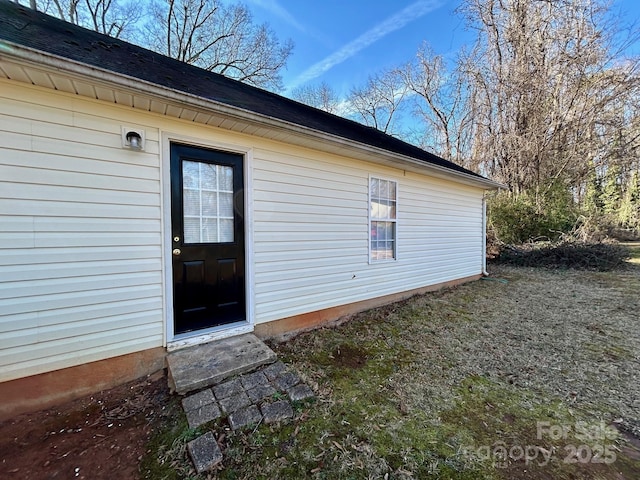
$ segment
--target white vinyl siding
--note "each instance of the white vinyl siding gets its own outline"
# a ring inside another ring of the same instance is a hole
[[[163,344],[163,307],[159,148],[157,131],[147,128],[146,152],[131,152],[121,148],[121,119],[93,116],[90,103],[76,102],[23,87],[5,88],[4,84],[0,94],[0,273],[0,381],[11,379],[156,347]]]
[[[481,273],[482,245],[482,190],[434,178],[309,151],[298,155],[257,149],[254,160],[254,250],[256,323],[264,322],[440,283]],[[374,177],[398,179],[397,237],[402,240],[397,245],[397,262],[369,262],[369,174]]]
[[[243,151],[252,159],[246,171],[248,229],[246,240],[250,255],[246,289],[250,302],[250,322],[266,322],[479,274],[482,268],[482,190],[450,181],[287,144],[285,131],[281,143],[153,113],[5,80],[0,80],[0,382],[164,345],[170,313],[170,234],[161,198],[168,193],[168,159],[160,153],[160,133],[207,147]],[[369,263],[369,176],[398,181],[397,261]],[[145,152],[122,149],[122,126],[133,126],[145,129]]]

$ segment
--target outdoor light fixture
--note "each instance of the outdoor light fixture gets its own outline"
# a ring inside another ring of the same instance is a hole
[[[126,139],[129,143],[130,147],[133,149],[140,149],[141,147],[141,142],[142,138],[141,137],[137,132],[132,131],[127,133],[126,138]]]
[[[144,130],[140,129],[134,129],[127,127],[122,127],[122,147],[137,151],[141,151],[144,150],[145,136]]]

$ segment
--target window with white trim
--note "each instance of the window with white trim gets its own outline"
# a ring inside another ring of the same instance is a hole
[[[369,211],[370,229],[369,227],[370,250],[370,261],[391,260],[396,259],[396,235],[397,231],[396,227],[397,219],[397,182],[374,177],[370,177],[369,184],[369,199],[370,206]]]

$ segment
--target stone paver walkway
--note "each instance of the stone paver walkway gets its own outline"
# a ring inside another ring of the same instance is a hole
[[[195,428],[217,419],[226,417],[231,430],[236,430],[256,426],[261,423],[272,424],[293,418],[294,414],[291,402],[301,401],[314,397],[314,393],[300,378],[297,374],[288,370],[284,363],[278,361],[254,372],[235,377],[183,398],[182,404],[190,428]],[[198,473],[209,470],[222,461],[223,456],[212,432],[210,431],[188,443],[188,450]]]

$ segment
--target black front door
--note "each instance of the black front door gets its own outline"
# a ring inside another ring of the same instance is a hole
[[[243,155],[176,144],[171,144],[170,160],[171,164],[172,252],[174,296],[174,333],[178,334],[245,320],[245,264],[243,166]]]

